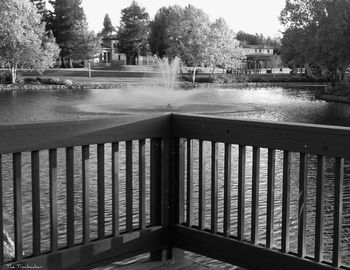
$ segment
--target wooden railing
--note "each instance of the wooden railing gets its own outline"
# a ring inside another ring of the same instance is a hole
[[[343,212],[343,190],[349,190],[350,128],[244,121],[170,114],[150,117],[125,117],[114,119],[0,126],[0,153],[2,158],[0,180],[2,198],[0,208],[0,227],[5,233],[0,236],[0,263],[4,269],[20,265],[37,266],[43,269],[86,269],[151,251],[152,259],[162,259],[167,249],[166,257],[171,257],[171,248],[175,247],[197,253],[236,265],[256,269],[348,269],[349,246],[349,232],[343,229],[348,228],[350,205],[346,204]],[[14,241],[14,253],[11,257],[3,252],[7,233]],[[47,167],[47,180],[43,178],[43,167]],[[8,215],[9,204],[13,206],[13,215]],[[8,202],[8,193],[12,193],[12,202]],[[28,212],[27,200],[31,205]]]

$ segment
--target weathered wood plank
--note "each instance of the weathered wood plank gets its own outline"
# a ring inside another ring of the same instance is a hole
[[[2,167],[2,155],[0,155],[0,198],[1,196],[0,203],[0,232],[3,232],[3,226],[4,228],[3,221],[3,199],[2,201],[3,195],[3,186]],[[0,266],[4,261],[4,234],[2,233],[0,233]]]
[[[340,156],[346,158],[350,158],[350,152],[345,149],[350,149],[350,127],[325,126],[309,124],[281,123],[245,120],[236,120],[213,117],[181,115],[172,114],[172,124],[173,136],[180,137],[188,137],[210,141],[215,139],[217,141],[241,145],[245,145],[258,146],[264,148],[276,149],[314,154],[319,154],[327,156]]]
[[[133,150],[133,141],[127,141],[126,144],[126,231],[130,233],[133,229]]]
[[[112,235],[114,236],[118,236],[120,232],[119,227],[119,191],[120,187],[119,178],[119,143],[117,142],[113,142],[112,145],[112,154],[111,152],[112,158]]]
[[[244,238],[245,226],[245,181],[246,175],[245,177],[246,161],[246,146],[242,145],[239,145],[239,151],[238,172],[238,213],[237,236],[239,240],[243,240]]]
[[[98,222],[98,239],[103,239],[105,236],[105,177],[105,168],[104,170],[105,161],[104,144],[97,144],[97,198],[98,218],[97,216]]]
[[[83,239],[83,243],[86,244],[90,241],[90,217],[89,219],[90,213],[90,206],[89,201],[90,203],[89,184],[89,170],[90,164],[89,149],[89,145],[84,145],[86,146],[82,146],[82,197],[83,195],[82,202],[82,212]]]
[[[258,147],[253,147],[253,153],[252,174],[252,191],[251,222],[251,241],[253,244],[257,244],[258,240],[259,224],[259,193],[260,171],[260,148]]]
[[[145,140],[143,140],[145,139],[139,140],[139,227],[142,229],[146,228],[146,157]]]
[[[288,151],[284,151],[283,156],[283,181],[282,204],[282,227],[281,244],[281,248],[282,252],[287,253],[289,252],[289,245],[290,241],[289,232],[290,225],[289,221],[290,217],[290,185],[291,163],[291,153]]]
[[[178,194],[179,198],[179,224],[180,224],[184,223],[185,217],[184,218],[185,212],[185,200],[184,196],[185,192],[185,139],[180,139],[179,142],[179,178],[178,182],[179,186],[178,188],[179,192]]]
[[[58,241],[57,228],[58,224],[57,215],[57,149],[50,149],[49,152],[49,178],[50,200],[50,248],[51,252],[54,252],[58,250]]]
[[[204,151],[203,144],[204,144],[203,140],[199,140],[199,165],[198,169],[199,183],[199,199],[198,214],[199,224],[198,224],[200,229],[203,230],[205,229],[205,223],[206,203],[206,196],[205,192],[206,188],[205,175],[205,166]]]
[[[23,235],[22,230],[23,230],[22,207],[22,190],[21,186],[22,184],[22,180],[21,163],[22,157],[21,153],[13,153],[13,178],[14,212],[14,233],[15,255],[15,261],[21,261],[23,257]]]
[[[211,232],[213,233],[217,233],[218,227],[218,151],[218,143],[212,141],[211,144]]]
[[[66,191],[67,213],[67,246],[70,247],[74,246],[75,233],[74,214],[74,159],[74,149],[73,147],[70,147],[66,148]]]
[[[306,217],[307,212],[306,208],[307,202],[307,169],[308,159],[307,154],[303,153],[300,153],[300,165],[299,188],[299,195],[298,226],[298,256],[302,258],[306,257]]]
[[[334,224],[333,233],[333,252],[332,263],[334,267],[340,267],[342,263],[341,260],[341,240],[343,216],[343,200],[344,178],[344,159],[337,157],[335,160],[335,175],[334,198],[334,217],[333,226]]]
[[[169,136],[170,129],[170,115],[156,115],[147,115],[129,116],[104,119],[41,123],[36,124],[8,125],[0,125],[0,136],[2,139],[0,142],[0,154],[41,150],[55,148],[64,148],[74,146],[99,144],[116,141],[122,141]]]
[[[271,248],[273,247],[273,243],[274,221],[274,216],[275,184],[275,154],[276,154],[274,149],[268,149],[268,162],[267,183],[267,215],[266,236],[266,244],[267,248]]]
[[[186,220],[187,226],[193,226],[194,210],[194,202],[193,197],[194,197],[193,193],[194,191],[193,174],[193,143],[191,139],[187,139],[187,180],[186,184],[187,187],[186,192],[187,190],[186,201]]]
[[[318,154],[317,159],[317,172],[316,195],[316,209],[315,232],[315,259],[318,263],[323,261],[323,254],[324,246],[323,248],[324,226],[324,196],[325,174],[325,157]]]
[[[151,168],[150,175],[151,179],[150,189],[151,187],[150,193],[151,205],[150,207],[151,223],[153,226],[157,225],[161,225],[162,219],[161,215],[162,211],[162,165],[161,167],[162,161],[162,139],[151,139],[151,162],[150,166]]]
[[[233,145],[225,143],[224,158],[224,216],[223,233],[226,237],[230,235],[231,225],[231,160],[232,146]]]
[[[172,138],[171,142],[170,143],[170,163],[171,165],[170,170],[171,192],[171,200],[170,205],[171,209],[171,223],[174,224],[178,224],[180,221],[180,139],[178,138]]]
[[[33,231],[33,256],[38,256],[41,252],[41,237],[40,214],[40,182],[39,153],[38,151],[35,151],[31,152],[31,163],[32,185],[32,209]]]
[[[169,232],[165,228],[159,227],[149,227],[148,229],[125,234],[115,237],[110,237],[88,243],[87,245],[78,245],[68,249],[63,249],[53,253],[45,254],[35,257],[24,258],[21,263],[23,265],[37,265],[43,269],[56,270],[78,270],[93,269],[96,267],[101,266],[138,255],[146,253],[152,250],[164,248],[167,244],[166,240]]]
[[[183,249],[199,254],[249,269],[270,270],[277,270],[281,269],[288,270],[335,270],[340,269],[328,264],[322,264],[306,258],[300,258],[294,255],[283,253],[274,249],[268,249],[259,245],[254,245],[248,242],[226,237],[216,234],[179,225],[175,225],[172,232],[172,241],[176,247]]]

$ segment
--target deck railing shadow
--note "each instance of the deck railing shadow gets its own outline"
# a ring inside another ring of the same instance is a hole
[[[14,242],[14,257],[4,254],[4,236],[0,234],[0,265],[5,269],[21,265],[39,267],[43,269],[87,269],[148,252],[153,259],[171,258],[173,248],[179,248],[252,269],[349,269],[349,225],[350,205],[343,195],[344,190],[349,193],[350,128],[341,127],[248,121],[175,114],[164,114],[152,116],[131,116],[112,119],[0,126],[0,153],[3,158],[0,168],[0,184],[2,197],[0,208],[0,229],[9,232]],[[47,151],[48,204],[41,203],[42,190],[41,165],[42,151]],[[57,153],[57,148],[64,148],[65,184],[64,193],[60,189],[58,171],[62,158]],[[12,220],[4,220],[5,195],[12,192],[13,202]],[[25,236],[24,223],[26,214],[30,216],[31,228],[29,241]],[[58,200],[65,200],[65,225],[63,230]],[[24,211],[27,196],[31,198],[30,213]],[[43,211],[48,212],[47,227],[43,227]],[[30,169],[30,176],[23,173],[26,161]],[[11,154],[12,163],[4,163],[4,157]],[[30,162],[23,159],[24,152],[30,152]],[[42,243],[46,234],[48,239],[47,250]],[[30,194],[24,191],[29,178]],[[95,193],[96,203],[92,204],[91,192]],[[92,167],[97,175],[92,182]],[[10,183],[5,173],[11,171]],[[91,219],[92,212],[96,212],[96,220]],[[96,152],[92,151],[92,145],[96,145]],[[91,236],[92,231],[96,231],[96,237]],[[61,244],[62,231],[65,241]],[[30,252],[24,252],[28,244]],[[106,154],[106,144],[110,147]]]

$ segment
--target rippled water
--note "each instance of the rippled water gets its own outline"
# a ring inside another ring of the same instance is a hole
[[[158,88],[140,89],[127,89],[46,91],[0,92],[0,120],[2,124],[41,121],[101,118],[110,117],[117,117],[122,114],[131,114],[159,112],[175,112],[217,115],[221,117],[309,123],[350,126],[350,106],[314,100],[315,87],[311,89],[277,88],[223,89],[203,89],[170,91]],[[12,160],[10,155],[3,155],[4,195],[4,224],[13,236],[11,226],[13,219],[12,176]],[[48,218],[49,212],[45,207],[49,202],[47,151],[41,151],[41,172],[42,226],[43,230],[42,239],[43,251],[49,248],[49,235],[43,231],[49,227]],[[61,247],[65,245],[66,214],[65,209],[65,155],[62,148],[59,152],[58,184],[59,214],[59,238]],[[327,161],[326,192],[326,225],[325,232],[328,236],[326,240],[326,258],[330,258],[332,223],[332,207],[331,202],[333,189],[331,172],[334,160]],[[277,150],[276,165],[276,186],[275,219],[276,223],[275,240],[279,242],[281,231],[282,153]],[[91,166],[90,188],[91,204],[91,238],[97,237],[96,186],[97,177],[96,168]],[[75,172],[76,216],[77,242],[81,240],[82,221],[79,217],[81,206],[80,160],[75,160]],[[31,254],[31,196],[24,196],[23,201],[25,244],[25,254]],[[106,145],[106,227],[107,234],[111,232],[110,158],[110,146]],[[296,235],[298,198],[298,178],[292,177],[291,209],[295,210],[291,217],[291,235]],[[308,201],[308,209],[315,209],[315,196],[314,192],[316,163],[315,157],[311,156],[308,175],[310,190]],[[31,189],[30,170],[30,153],[23,153],[23,194],[30,194]],[[343,259],[349,259],[350,215],[345,214],[343,231],[346,241],[343,248]],[[350,207],[350,174],[349,161],[346,165],[344,200],[344,208],[347,214]],[[261,155],[262,160],[260,193],[262,199],[266,194],[266,165],[267,151],[262,150]],[[313,212],[310,212],[308,228],[308,253],[312,254],[314,220]],[[251,152],[248,148],[247,165],[247,199],[251,193],[251,169]],[[260,199],[260,222],[262,229],[266,221],[266,200]],[[237,195],[237,183],[234,181],[232,189],[233,201]],[[92,147],[90,152],[92,163],[96,158],[96,148]],[[219,208],[223,208],[223,194],[219,194]],[[296,248],[296,238],[291,238],[292,251]],[[249,220],[250,210],[250,201],[247,201],[247,219]],[[264,242],[264,230],[259,233],[259,241]],[[232,167],[233,177],[236,180],[237,169]],[[234,209],[232,213],[233,222],[238,217]],[[125,201],[121,201],[121,211],[125,211]],[[80,157],[80,149],[75,148],[75,155]],[[249,221],[246,230],[246,236],[249,240]],[[137,163],[134,167],[135,180],[137,178]],[[298,175],[297,168],[292,169],[294,176]],[[121,172],[126,167],[121,159]],[[222,169],[218,180],[222,185]],[[138,220],[136,207],[134,220]],[[237,164],[237,157],[233,159],[233,164]],[[137,145],[133,145],[137,156]],[[294,157],[296,165],[298,157]],[[207,189],[208,197],[211,190]],[[149,167],[147,176],[149,180]],[[221,215],[218,223],[222,221]],[[121,194],[122,199],[126,194]],[[199,156],[195,156],[195,162]],[[137,188],[137,180],[134,187]]]

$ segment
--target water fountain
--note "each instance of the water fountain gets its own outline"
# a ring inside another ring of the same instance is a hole
[[[196,88],[189,90],[181,89],[177,80],[179,71],[180,59],[176,57],[175,59],[171,60],[167,58],[158,59],[159,71],[159,80],[162,82],[152,85],[136,86],[106,91],[106,96],[102,92],[105,90],[91,90],[89,96],[89,100],[78,105],[78,110],[85,112],[98,113],[123,114],[133,114],[159,112],[203,113],[214,113],[244,111],[248,111],[255,110],[255,106],[238,104],[235,100],[235,95],[234,91],[226,89],[204,88]]]

